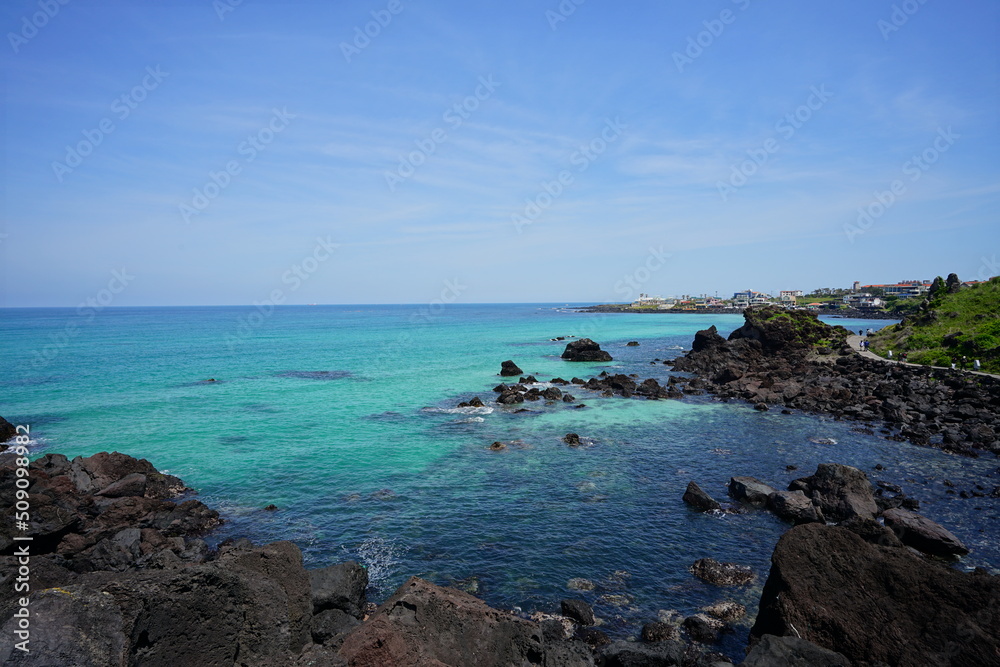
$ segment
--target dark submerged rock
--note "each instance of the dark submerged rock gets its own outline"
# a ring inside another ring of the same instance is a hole
[[[741,585],[753,581],[755,576],[751,567],[730,563],[717,561],[711,558],[704,558],[696,561],[691,567],[691,571],[696,577],[713,584],[721,586]]]

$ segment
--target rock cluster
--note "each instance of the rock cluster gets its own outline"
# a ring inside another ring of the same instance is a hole
[[[707,381],[703,388],[723,399],[741,399],[760,407],[781,406],[872,423],[885,423],[898,429],[900,438],[962,454],[975,456],[980,449],[1000,454],[1000,382],[994,378],[948,370],[893,364],[860,356],[846,345],[846,329],[825,325],[809,313],[767,307],[746,309],[744,325],[724,340],[713,327],[697,332],[691,352],[673,362],[674,370],[690,372]]]

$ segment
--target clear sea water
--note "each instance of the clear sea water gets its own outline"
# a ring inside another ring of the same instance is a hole
[[[156,467],[179,476],[228,521],[210,540],[244,535],[258,542],[289,538],[300,546],[310,567],[356,558],[369,567],[374,600],[384,599],[411,574],[466,588],[497,607],[556,612],[561,598],[576,596],[589,600],[611,635],[628,638],[665,609],[687,614],[716,601],[731,599],[747,604],[751,614],[723,644],[731,656],[740,658],[775,542],[788,526],[764,511],[724,516],[693,512],[680,499],[690,479],[723,500],[730,475],[753,475],[781,488],[826,461],[854,465],[920,499],[923,513],[947,526],[974,550],[958,567],[1000,567],[1000,500],[949,495],[945,478],[959,491],[1000,484],[996,458],[968,459],[856,432],[853,424],[805,414],[757,413],[745,404],[716,402],[705,396],[676,401],[606,398],[569,387],[586,408],[525,402],[523,414],[504,407],[456,411],[455,405],[476,395],[491,404],[501,361],[510,359],[541,380],[623,371],[665,382],[671,371],[652,359],[670,359],[689,347],[695,331],[715,323],[724,335],[742,323],[740,315],[584,315],[560,304],[503,305],[282,307],[262,315],[247,307],[108,309],[91,318],[72,309],[0,309],[0,416],[32,428],[38,456],[49,450],[74,456],[114,450],[150,460]],[[686,568],[706,556],[752,565],[759,575],[755,585],[722,590],[695,579]],[[577,364],[559,359],[565,343],[549,339],[570,334],[595,338],[616,360],[606,364]],[[593,580],[595,591],[568,591],[569,578]],[[578,432],[588,444],[573,450],[560,440],[568,432]],[[830,320],[853,329],[881,326],[886,322]],[[500,453],[486,449],[495,439],[513,444]]]

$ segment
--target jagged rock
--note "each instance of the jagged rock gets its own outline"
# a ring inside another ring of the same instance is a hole
[[[505,443],[498,441],[494,441],[489,447],[490,450],[495,451],[501,451],[507,448]]]
[[[956,536],[939,524],[927,518],[906,509],[899,508],[888,510],[882,514],[886,525],[893,531],[903,544],[910,546],[922,552],[946,558],[952,558],[968,554],[969,550]]]
[[[611,639],[604,632],[595,628],[587,627],[578,627],[575,633],[575,637],[579,639],[592,648],[597,648],[611,644]]]
[[[327,609],[339,609],[359,619],[362,617],[366,604],[366,589],[369,581],[367,570],[356,561],[348,561],[327,567],[310,570],[309,575],[313,613],[318,613]]]
[[[568,433],[564,436],[563,440],[566,444],[572,447],[576,447],[581,445],[581,441],[579,435],[575,433]]]
[[[145,474],[139,473],[131,473],[94,494],[100,496],[116,498],[130,496],[144,496],[147,483],[147,478]]]
[[[512,360],[502,361],[500,375],[504,377],[513,377],[522,375],[523,372]]]
[[[641,344],[637,341],[629,341],[626,345],[626,346],[631,347],[635,347],[640,345]]]
[[[691,572],[700,579],[719,586],[742,585],[750,582],[756,577],[750,567],[731,563],[717,561],[711,558],[704,558],[696,561],[691,567]]]
[[[582,600],[576,599],[565,599],[561,601],[561,614],[584,626],[590,626],[594,625],[596,621],[593,610],[589,604]]]
[[[690,481],[682,498],[682,500],[686,503],[695,507],[703,511],[721,510],[721,505],[699,487],[695,481]]]
[[[584,338],[568,343],[561,357],[569,361],[582,362],[603,362],[612,361],[613,359],[609,353],[600,349],[600,345],[588,338]]]
[[[822,511],[826,520],[841,521],[857,516],[864,518],[874,517],[878,511],[871,485],[863,471],[846,465],[825,463],[818,465],[816,472],[810,477],[797,480],[793,484],[802,489]],[[789,490],[794,490],[790,484]]]
[[[402,586],[363,624],[347,636],[338,653],[353,667],[383,667],[389,665],[473,665],[480,667],[498,667],[510,665],[542,665],[543,648],[541,631],[537,624],[489,607],[481,601],[456,589],[442,588],[414,576]]]
[[[764,635],[748,654],[740,667],[851,667],[851,662],[842,655],[796,637],[777,637],[773,635]]]
[[[776,491],[773,488],[761,481],[753,477],[740,476],[738,477],[732,477],[728,486],[728,492],[730,496],[737,500],[742,501],[755,506],[762,506],[766,505],[770,495]]]
[[[593,653],[589,646],[581,640],[575,639],[545,642],[544,667],[591,667],[595,665]]]
[[[692,352],[700,352],[710,348],[724,347],[727,341],[719,335],[716,325],[712,325],[707,329],[696,332],[692,346]]]
[[[900,547],[904,546],[903,544],[891,529],[872,518],[862,517],[855,516],[838,524],[850,530],[866,541],[870,543],[888,547]]]
[[[795,635],[863,664],[920,665],[937,663],[963,665],[993,664],[1000,653],[1000,614],[996,614],[996,600],[1000,599],[1000,578],[959,572],[922,559],[905,549],[872,545],[844,527],[810,524],[793,527],[780,538],[772,556],[772,566],[761,597],[760,610],[750,635],[756,640],[766,635]]]
[[[776,491],[769,496],[767,505],[769,509],[781,518],[795,523],[824,522],[825,520],[821,510],[813,504],[812,500],[801,491]]]

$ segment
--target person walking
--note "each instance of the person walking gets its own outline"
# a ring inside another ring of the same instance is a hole
[[[887,358],[890,360],[892,360],[893,354],[892,350],[889,350],[887,354]]]
[[[981,368],[980,360],[976,359],[973,363],[973,369],[977,372],[979,372]]]

